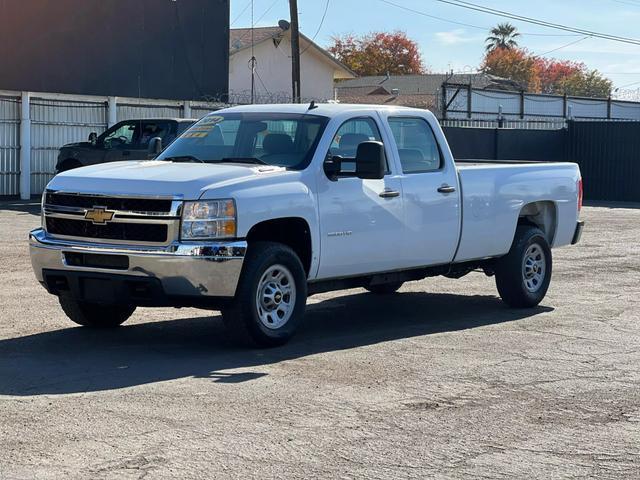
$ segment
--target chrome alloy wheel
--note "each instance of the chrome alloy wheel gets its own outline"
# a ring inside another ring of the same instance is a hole
[[[522,275],[525,286],[529,292],[534,293],[538,291],[542,286],[544,282],[546,273],[546,259],[545,254],[541,246],[536,243],[529,246],[524,254],[522,266]]]
[[[256,303],[258,316],[265,327],[271,329],[277,329],[283,326],[290,318],[294,310],[296,299],[296,288],[293,275],[287,268],[280,264],[276,264],[268,268],[261,277],[256,294]]]

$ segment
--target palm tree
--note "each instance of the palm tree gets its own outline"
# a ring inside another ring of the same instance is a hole
[[[521,34],[517,32],[517,28],[509,23],[501,23],[490,30],[490,34],[485,41],[487,43],[486,50],[490,51],[498,48],[503,49],[509,49],[516,48],[518,45],[514,39]]]

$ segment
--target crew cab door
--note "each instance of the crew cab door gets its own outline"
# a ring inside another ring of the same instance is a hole
[[[384,116],[394,148],[391,149],[401,170],[401,180],[404,197],[404,213],[405,233],[401,248],[408,266],[426,266],[444,264],[452,262],[458,244],[460,231],[461,195],[456,167],[441,129],[432,115],[410,114],[392,114],[385,112]]]
[[[403,203],[402,186],[386,144],[389,140],[386,131],[381,128],[379,115],[373,112],[344,120],[332,134],[333,139],[327,155],[338,155],[343,159],[341,173],[336,180],[331,180],[321,170],[318,182],[318,195],[321,241],[320,262],[317,278],[331,278],[390,270],[398,267],[398,257],[402,255],[400,246],[403,236]],[[387,172],[382,180],[365,180],[354,177],[357,146],[362,142],[371,140],[382,141],[385,145],[388,167]]]

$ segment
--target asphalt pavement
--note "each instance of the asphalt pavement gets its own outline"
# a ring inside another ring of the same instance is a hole
[[[112,331],[95,331],[74,326],[34,278],[28,255],[27,232],[40,222],[37,202],[0,201],[0,479],[321,478],[492,478],[561,478],[640,479],[640,206],[628,205],[585,207],[586,228],[580,245],[554,250],[554,273],[549,293],[539,308],[524,311],[507,308],[497,297],[493,279],[476,272],[458,280],[434,278],[407,284],[394,296],[376,296],[357,289],[312,296],[303,326],[290,345],[270,350],[242,350],[227,342],[218,312],[192,309],[139,309],[123,327]]]

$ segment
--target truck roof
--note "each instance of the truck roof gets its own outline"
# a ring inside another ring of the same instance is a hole
[[[407,107],[391,105],[355,104],[331,103],[316,103],[314,110],[309,110],[310,103],[302,103],[300,104],[272,104],[246,105],[231,107],[216,111],[219,112],[262,112],[285,113],[300,113],[298,114],[310,113],[318,115],[331,116],[346,112],[356,112],[360,110],[368,110],[373,109],[383,111],[417,111],[424,112],[424,109],[418,109]]]

